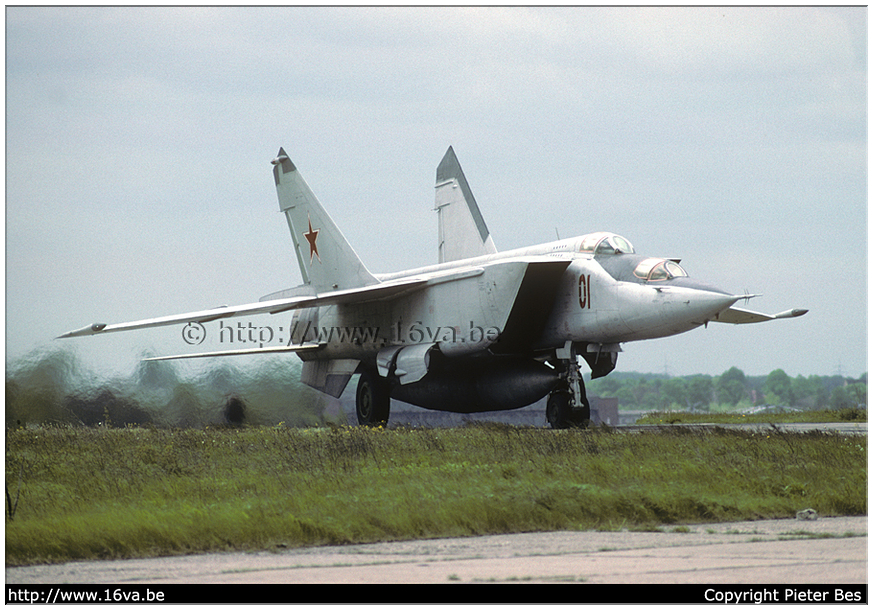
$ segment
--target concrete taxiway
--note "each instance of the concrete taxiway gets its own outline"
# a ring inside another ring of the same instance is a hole
[[[835,422],[831,423],[762,423],[740,424],[713,424],[709,423],[689,424],[679,423],[671,425],[625,425],[616,427],[614,430],[628,432],[640,432],[644,431],[651,432],[680,428],[695,430],[714,430],[718,428],[729,430],[734,430],[761,433],[768,433],[775,431],[790,433],[805,433],[820,432],[845,435],[867,435],[867,422]]]
[[[758,583],[801,584],[810,583],[867,584],[867,516],[834,518],[773,520],[661,527],[659,531],[637,532],[564,531],[292,549],[250,553],[223,553],[138,560],[96,561],[12,568],[6,568],[6,584],[115,583],[119,584],[230,583],[542,583],[753,584]]]

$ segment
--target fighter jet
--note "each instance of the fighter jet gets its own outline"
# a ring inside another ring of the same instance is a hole
[[[435,410],[465,413],[518,409],[548,396],[546,418],[553,428],[586,427],[591,412],[582,376],[583,361],[594,379],[613,371],[624,343],[681,334],[712,322],[743,324],[802,316],[808,310],[794,309],[771,315],[734,307],[737,302],[756,295],[730,293],[688,276],[678,260],[638,255],[627,238],[608,232],[598,232],[499,253],[451,146],[437,168],[435,209],[438,215],[438,264],[396,273],[370,273],[282,148],[271,163],[280,209],[286,217],[303,284],[265,296],[255,303],[116,324],[97,323],[60,336],[74,337],[176,324],[204,323],[240,316],[293,311],[290,340],[281,346],[156,357],[152,360],[290,352],[302,359],[302,382],[338,399],[353,376],[358,375],[356,405],[358,423],[369,426],[387,425],[392,399]]]

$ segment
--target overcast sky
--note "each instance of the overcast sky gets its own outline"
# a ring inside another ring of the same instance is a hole
[[[122,8],[6,7],[6,360],[61,345],[52,337],[96,321],[111,323],[254,301],[262,295],[301,283],[286,224],[278,210],[270,162],[282,145],[372,272],[390,272],[437,262],[437,218],[433,211],[435,167],[452,144],[499,250],[602,230],[618,232],[644,254],[680,258],[689,274],[733,292],[762,293],[747,307],[773,313],[796,307],[811,310],[804,318],[743,326],[713,325],[674,337],[625,345],[616,370],[718,375],[734,365],[753,376],[781,368],[791,375],[859,375],[867,370],[867,8]],[[143,348],[166,354],[190,351],[175,327],[63,341],[88,363],[130,372]],[[257,326],[277,323],[263,317],[252,319]]]

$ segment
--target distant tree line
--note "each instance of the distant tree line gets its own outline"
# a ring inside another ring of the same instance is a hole
[[[635,410],[674,410],[709,411],[768,405],[791,407],[803,410],[867,408],[867,373],[856,379],[840,376],[799,376],[792,378],[781,369],[777,369],[765,376],[747,376],[738,367],[733,367],[718,376],[700,375],[671,377],[661,374],[649,374],[613,372],[609,376],[587,382],[587,390],[593,395],[618,398],[620,408]]]
[[[323,396],[299,382],[299,361],[279,357],[258,359],[245,369],[222,359],[211,366],[186,375],[172,362],[143,361],[128,375],[106,379],[81,365],[74,353],[61,349],[34,352],[23,358],[7,363],[5,390],[5,416],[7,428],[45,423],[92,426],[150,425],[172,427],[198,427],[236,424],[306,426],[321,425],[327,420],[345,423],[345,413],[329,407]],[[697,375],[671,378],[665,375],[615,372],[603,378],[585,381],[589,393],[601,397],[617,397],[622,410],[655,410],[717,411],[762,405],[786,406],[805,410],[859,408],[867,409],[867,373],[856,379],[839,376],[790,377],[780,368],[763,377],[751,377],[734,367],[718,376]]]

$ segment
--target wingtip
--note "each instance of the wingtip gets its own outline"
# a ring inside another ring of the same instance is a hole
[[[104,323],[95,323],[85,327],[59,335],[56,339],[67,338],[91,335],[99,333],[108,325]]]

